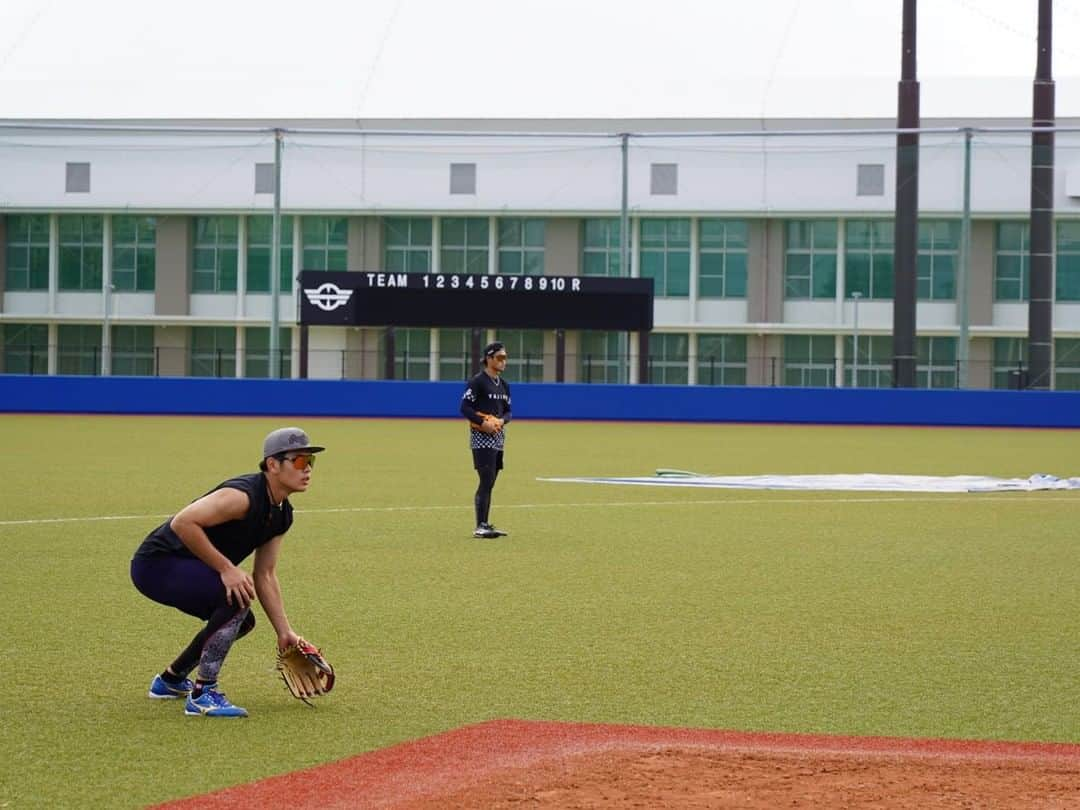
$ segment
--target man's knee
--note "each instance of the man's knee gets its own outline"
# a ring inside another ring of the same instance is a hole
[[[237,635],[237,639],[244,637],[252,631],[256,624],[255,614],[249,609],[247,615],[241,624]]]

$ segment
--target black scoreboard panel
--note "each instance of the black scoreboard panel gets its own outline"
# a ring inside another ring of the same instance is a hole
[[[300,275],[301,297],[301,321],[302,325],[535,328],[649,332],[653,325],[653,280],[583,276],[528,276],[433,273],[340,272],[303,271]]]

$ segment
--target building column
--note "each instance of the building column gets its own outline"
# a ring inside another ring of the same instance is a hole
[[[247,229],[247,217],[241,214],[238,218],[238,244],[237,267],[237,283],[235,309],[235,316],[238,321],[242,321],[245,315],[246,307],[245,293],[246,289],[247,255],[248,234]],[[274,263],[271,259],[271,268]]]
[[[112,279],[113,251],[112,241],[113,219],[112,215],[105,214],[103,218],[102,285],[102,309],[103,315],[101,372],[102,376],[110,376],[112,355],[111,328],[112,295],[113,289]]]
[[[439,365],[441,357],[440,340],[439,328],[429,328],[429,381],[437,381],[439,378]]]
[[[59,232],[58,215],[54,213],[49,215],[49,265],[48,296],[48,316],[53,317],[57,314],[58,308],[59,256]]]
[[[57,374],[58,360],[58,326],[56,322],[52,321],[47,325],[48,335],[47,374],[52,375]]]
[[[834,319],[837,329],[834,344],[835,365],[834,372],[834,387],[844,387],[844,364],[845,360],[844,345],[844,339],[847,329],[847,322],[845,310],[846,270],[845,232],[846,220],[840,217],[837,223],[837,266]],[[857,352],[857,347],[853,346],[853,350]]]

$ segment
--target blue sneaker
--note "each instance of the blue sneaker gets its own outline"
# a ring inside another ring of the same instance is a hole
[[[249,715],[246,709],[233,705],[224,694],[210,688],[204,688],[201,694],[197,698],[189,695],[185,705],[185,714],[191,716],[224,717],[245,717]]]
[[[149,689],[148,697],[152,699],[165,700],[184,698],[190,695],[194,687],[193,681],[185,678],[180,684],[174,685],[170,684],[166,681],[159,674],[154,677]]]

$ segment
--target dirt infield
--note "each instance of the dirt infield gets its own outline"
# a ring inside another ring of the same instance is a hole
[[[769,734],[644,727],[500,720],[483,723],[321,766],[157,806],[175,810],[201,808],[505,808],[526,806],[544,808],[666,807],[681,808],[1074,808],[1080,806],[1080,745]]]

